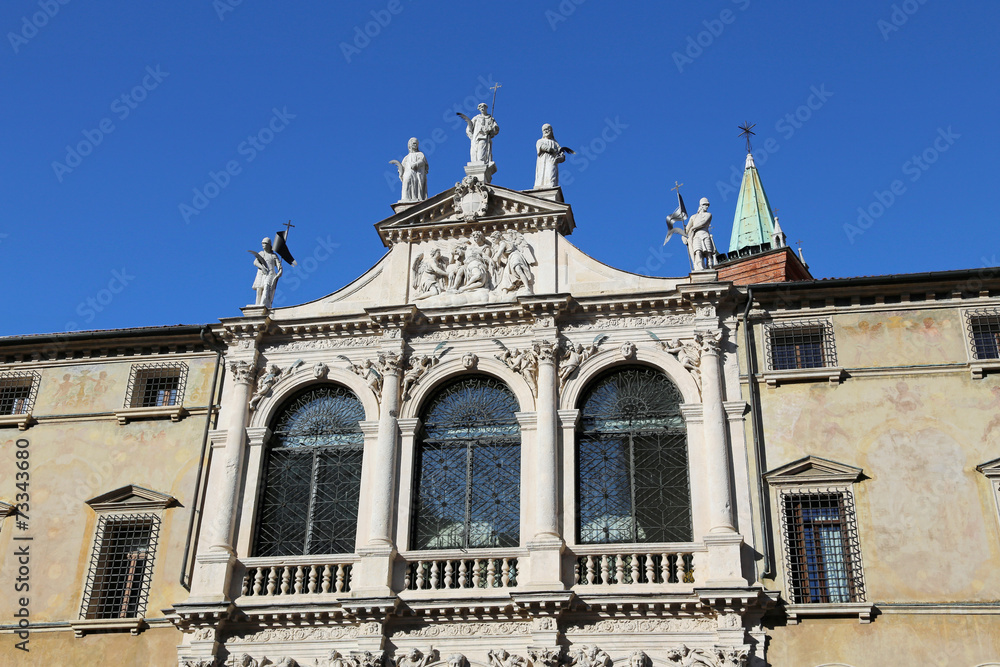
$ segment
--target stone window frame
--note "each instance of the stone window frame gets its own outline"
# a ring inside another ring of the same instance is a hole
[[[836,342],[832,318],[819,318],[817,319],[797,319],[767,322],[763,325],[766,369],[762,374],[763,379],[772,387],[791,382],[828,381],[832,384],[837,384],[845,378],[844,369],[838,365]],[[776,333],[814,331],[819,330],[822,336],[823,365],[819,366],[787,369],[775,369],[774,362],[775,351],[774,341]]]
[[[169,419],[175,422],[179,421],[188,414],[183,405],[189,368],[187,363],[179,361],[132,364],[131,368],[123,408],[115,411],[118,422],[123,425],[135,419]],[[157,371],[165,377],[167,373],[177,373],[178,382],[175,399],[168,405],[133,405],[144,391],[147,383],[157,378]]]
[[[965,326],[967,334],[967,350],[971,375],[972,379],[981,379],[990,371],[1000,371],[1000,357],[980,357],[976,342],[976,326],[978,320],[989,318],[1000,318],[1000,308],[994,307],[968,309],[963,312]]]
[[[172,496],[147,489],[134,484],[130,484],[91,499],[86,502],[95,511],[97,517],[91,542],[90,555],[78,619],[69,621],[77,639],[91,632],[127,631],[136,636],[146,627],[145,616],[147,610],[149,590],[152,586],[160,535],[163,531],[164,511],[178,503]],[[92,603],[95,590],[95,572],[103,549],[108,526],[113,522],[124,522],[132,520],[151,520],[151,532],[148,562],[138,586],[145,591],[135,616],[112,618],[87,618],[88,610]]]
[[[30,370],[10,371],[0,372],[0,394],[8,382],[12,385],[25,383],[18,381],[28,380],[28,394],[25,400],[23,410],[10,414],[0,414],[0,427],[17,426],[19,430],[24,431],[36,422],[33,412],[41,379],[41,375],[36,371]]]
[[[1000,520],[1000,458],[985,462],[976,467],[977,471],[984,475],[990,485],[995,502],[995,506],[997,511],[997,519]]]
[[[804,616],[857,616],[860,623],[870,623],[875,606],[867,600],[861,544],[856,512],[854,487],[863,477],[862,469],[813,456],[808,456],[765,473],[764,477],[771,488],[773,505],[779,515],[778,526],[780,545],[781,570],[784,580],[785,610],[790,624],[796,624]],[[785,499],[792,496],[815,496],[820,495],[840,495],[844,538],[847,544],[849,573],[855,599],[850,602],[813,603],[797,602],[792,587],[792,558],[788,519],[784,513]]]

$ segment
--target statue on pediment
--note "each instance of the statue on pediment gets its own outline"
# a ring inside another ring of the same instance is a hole
[[[425,156],[419,149],[419,140],[414,137],[408,141],[409,154],[400,162],[392,159],[390,163],[396,165],[402,185],[401,202],[415,202],[427,199],[427,177],[429,166]]]
[[[470,164],[482,164],[489,165],[492,161],[492,140],[499,132],[499,127],[492,115],[488,113],[489,106],[485,103],[478,104],[479,114],[472,119],[461,113],[457,114],[467,122],[467,135],[470,140]]]
[[[254,266],[258,269],[252,287],[256,292],[255,305],[270,308],[275,295],[277,283],[282,274],[282,264],[280,258],[272,249],[271,239],[266,237],[262,241],[262,248],[261,252],[247,251],[254,255]]]
[[[552,126],[546,123],[542,127],[542,137],[536,143],[536,149],[537,153],[535,179],[533,188],[537,189],[559,187],[559,164],[565,161],[567,152],[574,153],[570,149],[560,146],[554,138]]]
[[[688,245],[688,251],[695,271],[715,268],[717,252],[713,237],[709,231],[713,215],[707,211],[711,202],[706,198],[701,198],[698,212],[691,215],[684,229],[683,241]]]

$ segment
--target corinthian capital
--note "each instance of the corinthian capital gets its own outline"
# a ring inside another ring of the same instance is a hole
[[[695,333],[695,338],[701,349],[702,354],[719,354],[722,335],[722,329],[713,329]]]
[[[255,366],[249,362],[245,361],[231,361],[229,367],[234,381],[238,384],[244,384],[248,385],[253,382],[256,371]]]

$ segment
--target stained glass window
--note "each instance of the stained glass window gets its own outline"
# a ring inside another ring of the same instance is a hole
[[[636,542],[683,542],[692,540],[691,515],[686,429],[680,413],[681,396],[678,389],[664,374],[649,368],[628,368],[615,371],[597,380],[582,400],[582,417],[577,446],[578,537],[581,544]]]
[[[422,436],[417,453],[417,483],[413,521],[414,547],[420,549],[495,547],[511,547],[519,544],[520,452],[520,429],[515,414],[519,408],[516,398],[503,383],[488,377],[476,376],[459,379],[441,388],[424,411]]]
[[[277,415],[268,452],[254,552],[258,556],[353,553],[355,545],[363,450],[363,434],[358,423],[364,419],[363,405],[352,392],[340,386],[324,386],[309,389],[295,397]]]

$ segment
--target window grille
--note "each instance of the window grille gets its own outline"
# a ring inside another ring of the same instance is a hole
[[[423,432],[417,455],[417,480],[413,518],[414,549],[510,547],[519,545],[520,455],[520,428],[515,415],[519,408],[516,398],[504,384],[491,378],[478,376],[458,380],[444,387],[437,393],[424,413]]]
[[[769,368],[773,370],[783,370],[828,367],[837,366],[836,353],[832,324],[829,320],[814,321],[774,324],[766,326],[767,353]]]
[[[140,618],[144,613],[149,591],[160,521],[159,517],[153,514],[100,515],[81,611],[82,619],[97,619]]]
[[[39,373],[32,371],[14,372],[0,373],[0,415],[10,415],[27,414],[32,411],[37,393],[40,377]]]
[[[138,364],[132,366],[126,399],[124,407],[158,407],[180,405],[183,401],[188,367],[185,363],[162,363]]]
[[[580,544],[640,542],[683,542],[692,540],[692,524],[686,429],[680,413],[681,395],[675,385],[663,374],[650,368],[619,370],[600,379],[583,400],[581,427],[577,442],[578,535]]]
[[[364,436],[358,423],[364,419],[364,409],[359,399],[348,389],[338,386],[324,386],[310,389],[293,398],[278,414],[268,452],[254,552],[258,556],[279,556],[352,553],[355,548]]]
[[[781,509],[785,536],[786,574],[793,603],[839,603],[862,602],[865,597],[861,568],[860,548],[852,497],[849,491],[796,492],[782,494]]]
[[[975,359],[995,359],[1000,358],[1000,309],[988,309],[968,312],[967,325]]]

